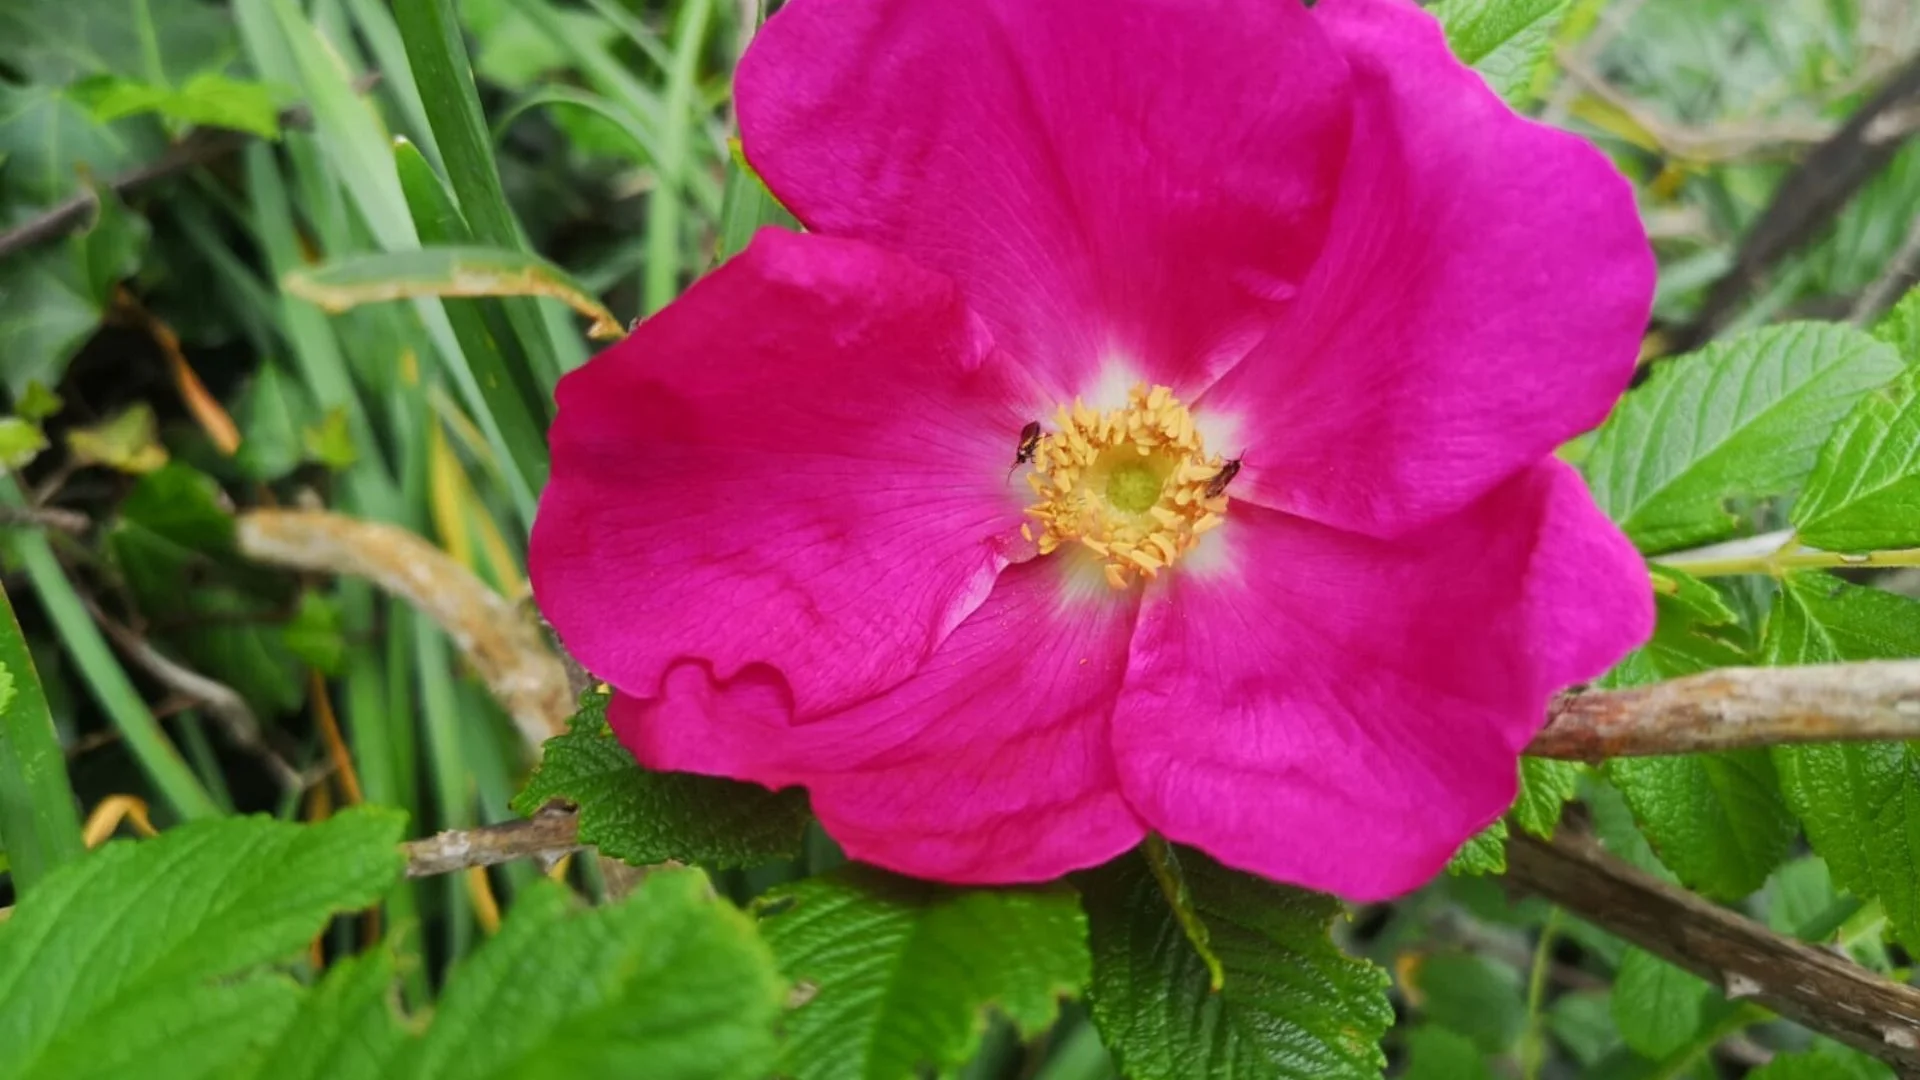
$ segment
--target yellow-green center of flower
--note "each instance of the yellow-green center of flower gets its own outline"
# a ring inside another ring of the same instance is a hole
[[[1096,412],[1078,401],[1058,409],[1052,430],[1041,437],[1032,454],[1033,470],[1027,479],[1039,500],[1025,512],[1036,521],[1021,530],[1045,554],[1076,542],[1100,558],[1109,585],[1124,589],[1143,577],[1152,578],[1194,547],[1200,536],[1221,523],[1229,501],[1221,478],[1227,462],[1207,453],[1189,410],[1164,386],[1137,385],[1122,408]]]

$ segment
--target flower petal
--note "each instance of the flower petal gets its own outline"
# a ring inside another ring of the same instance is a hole
[[[1234,495],[1341,527],[1387,537],[1456,511],[1605,416],[1630,379],[1651,305],[1655,268],[1630,187],[1599,152],[1578,139],[1517,116],[1450,54],[1435,19],[1404,0],[1326,0],[1313,10],[1353,68],[1355,126],[1334,223],[1315,270],[1281,327],[1199,402],[1200,411],[1236,417],[1247,463]]]
[[[740,66],[737,89],[745,153],[783,201],[812,229],[876,242],[956,278],[1003,348],[1046,378],[1053,400],[1070,400],[1114,367],[1188,393],[1245,354],[1296,290],[1320,246],[1348,131],[1344,67],[1300,3],[1254,0],[793,0],[770,19]]]
[[[1062,560],[1049,558],[1009,567],[984,605],[949,637],[921,672],[873,700],[804,723],[790,724],[781,688],[764,668],[723,684],[699,667],[676,667],[657,700],[616,698],[609,718],[622,740],[650,767],[730,776],[776,787],[805,785],[825,829],[855,858],[916,876],[961,883],[1007,883],[1045,880],[1105,861],[1138,843],[1145,831],[1119,792],[1108,744],[1109,715],[1120,687],[1135,604],[1113,593],[1074,596],[1062,588]]]
[[[1174,573],[1145,600],[1114,728],[1115,751],[1126,796],[1152,829],[1267,877],[1366,902],[1398,895],[1428,880],[1467,838],[1507,809],[1515,793],[1517,755],[1543,723],[1552,692],[1598,674],[1651,633],[1651,592],[1643,561],[1598,510],[1573,470],[1551,460],[1524,473],[1466,511],[1397,542],[1368,539],[1257,507],[1236,505],[1220,539],[1225,548],[1212,574]]]
[[[552,438],[553,468],[533,531],[530,562],[535,596],[571,652],[592,672],[628,693],[654,695],[664,671],[678,659],[705,659],[724,679],[752,664],[770,665],[785,678],[803,715],[876,694],[910,674],[986,595],[998,570],[1017,552],[1023,492],[1006,478],[1026,416],[1008,402],[1031,397],[972,320],[951,281],[860,243],[771,231],[617,345],[562,381]]]

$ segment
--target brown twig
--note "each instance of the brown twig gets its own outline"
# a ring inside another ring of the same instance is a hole
[[[1693,322],[1673,335],[1674,352],[1690,352],[1716,335],[1732,317],[1741,301],[1781,260],[1814,238],[1871,178],[1883,170],[1915,127],[1911,115],[1920,110],[1920,57],[1911,57],[1869,101],[1856,110],[1841,129],[1813,149],[1776,189],[1771,201],[1744,238],[1727,273],[1714,283]]]
[[[257,561],[301,570],[361,577],[416,606],[449,634],[457,648],[512,717],[531,748],[563,730],[573,709],[566,670],[535,624],[451,556],[408,530],[320,511],[260,509],[240,514],[237,531],[241,551]]]
[[[77,536],[85,534],[90,524],[87,515],[77,511],[46,507],[0,507],[0,527],[24,526],[45,528]]]
[[[200,128],[169,148],[160,158],[107,180],[98,186],[122,197],[134,190],[212,162],[239,150],[253,139],[242,132],[216,128]],[[0,259],[61,236],[85,223],[99,205],[98,190],[91,187],[0,233]],[[310,110],[302,106],[281,111],[279,121],[282,129],[303,127],[311,123]],[[354,83],[357,92],[364,92],[378,83],[378,73],[369,73]]]
[[[1519,834],[1509,842],[1507,880],[1722,988],[1729,998],[1750,1000],[1804,1026],[1907,1070],[1920,1069],[1920,989],[1887,980],[1826,950],[1780,935],[1741,915],[1642,872],[1601,850],[1594,842],[1564,831],[1550,843]]]
[[[1851,741],[1894,741],[1920,738],[1920,661],[1878,661],[1861,663],[1772,668],[1726,668],[1638,688],[1565,694],[1551,705],[1549,723],[1524,751],[1531,756],[1596,762],[1610,758],[1663,755],[1793,743]]]
[[[472,829],[447,831],[402,845],[407,861],[406,876],[413,878],[449,873],[473,867],[484,867],[528,857],[557,857],[581,849],[577,836],[577,817],[570,811],[544,810],[532,818]]]

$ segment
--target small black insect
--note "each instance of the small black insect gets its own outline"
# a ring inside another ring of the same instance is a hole
[[[1033,460],[1043,433],[1041,422],[1031,421],[1025,425],[1021,431],[1014,463],[1015,468]]]
[[[1226,462],[1220,471],[1209,480],[1205,489],[1205,497],[1210,499],[1222,495],[1241,469],[1242,465],[1242,458],[1234,458]]]

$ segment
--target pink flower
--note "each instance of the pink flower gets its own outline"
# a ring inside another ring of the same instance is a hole
[[[1556,689],[1598,675],[1650,632],[1650,594],[1643,564],[1552,451],[1601,420],[1628,382],[1650,301],[1654,268],[1629,189],[1593,149],[1513,114],[1449,53],[1433,19],[1401,0],[928,0],[792,0],[766,27],[738,72],[746,154],[811,234],[769,233],[560,386],[551,481],[531,540],[535,595],[575,656],[615,687],[614,729],[645,765],[807,788],[822,823],[853,857],[923,877],[977,883],[1041,880],[1112,858],[1154,831],[1267,877],[1369,901],[1415,888],[1512,801],[1517,761]]]

